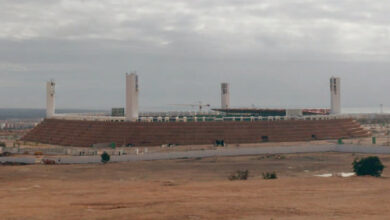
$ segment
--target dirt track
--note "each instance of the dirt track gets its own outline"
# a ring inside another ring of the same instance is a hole
[[[390,170],[385,170],[384,178],[354,177],[348,178],[334,177],[328,178],[312,177],[315,174],[351,171],[351,162],[356,155],[335,153],[320,153],[316,154],[299,154],[268,158],[263,156],[212,158],[203,159],[135,162],[101,165],[76,165],[46,166],[42,165],[22,166],[0,166],[0,211],[2,218],[11,219],[186,219],[334,219],[390,219],[390,199]],[[226,176],[238,169],[250,169],[250,181],[228,181]],[[263,180],[260,176],[263,171],[277,171],[279,180]],[[390,166],[390,156],[380,156],[385,165]]]

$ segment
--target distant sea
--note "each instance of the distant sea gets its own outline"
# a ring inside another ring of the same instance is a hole
[[[377,107],[348,107],[342,108],[342,113],[348,114],[361,113],[390,113],[390,107],[383,107],[382,110],[379,106]]]
[[[0,108],[0,120],[15,119],[31,119],[44,118],[46,114],[46,109],[34,109],[14,108]],[[90,112],[94,113],[101,112],[107,112],[108,114],[108,111],[102,110],[92,110],[72,109],[56,109],[56,113],[86,113]]]

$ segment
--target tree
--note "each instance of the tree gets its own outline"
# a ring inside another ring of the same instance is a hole
[[[380,177],[384,168],[384,166],[381,162],[379,158],[375,156],[368,156],[370,157],[363,158],[359,160],[357,159],[354,160],[352,164],[353,165],[353,169],[357,176],[361,176],[368,175],[378,177]]]
[[[103,154],[101,154],[101,162],[105,164],[110,161],[110,156],[107,152],[103,152]]]

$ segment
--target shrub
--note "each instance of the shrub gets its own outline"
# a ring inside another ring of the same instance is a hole
[[[9,156],[13,155],[9,152],[2,152],[4,153],[0,153],[0,157],[3,157]]]
[[[249,171],[247,170],[239,170],[229,176],[228,179],[232,181],[235,180],[247,180],[249,175]]]
[[[357,176],[361,176],[368,175],[378,177],[380,177],[384,168],[384,166],[381,162],[379,158],[375,156],[368,156],[370,157],[363,158],[359,160],[357,159],[354,160],[352,164],[353,165],[353,169]]]
[[[225,145],[225,144],[224,140],[216,140],[215,142],[215,146],[220,146],[224,147]]]
[[[107,152],[103,152],[103,154],[101,156],[101,162],[105,164],[106,163],[110,161],[110,156]]]
[[[277,175],[276,172],[264,172],[266,173],[262,173],[263,179],[277,179]]]
[[[42,159],[42,163],[48,165],[52,165],[56,164],[56,161],[55,160],[47,159]]]

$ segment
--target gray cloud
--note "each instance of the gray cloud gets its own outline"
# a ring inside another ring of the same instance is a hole
[[[358,1],[293,0],[289,1],[270,0],[262,1],[243,0],[187,1],[146,1],[142,0],[122,1],[55,0],[49,1],[0,1],[0,99],[1,107],[44,107],[44,81],[53,78],[57,81],[58,107],[109,108],[113,106],[124,106],[124,73],[136,69],[141,78],[141,106],[149,111],[174,103],[192,103],[200,100],[219,106],[219,82],[226,81],[231,83],[232,103],[237,106],[247,106],[254,104],[259,107],[328,107],[328,78],[333,75],[342,76],[343,106],[376,106],[380,103],[390,105],[387,97],[390,65],[390,27],[388,23],[390,6],[384,2]]]

